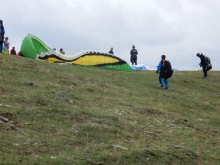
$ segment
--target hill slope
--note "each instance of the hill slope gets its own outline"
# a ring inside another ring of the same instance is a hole
[[[173,76],[169,81],[170,89],[166,90],[158,88],[158,76],[155,72],[147,71],[133,72],[129,73],[125,72],[95,69],[75,66],[50,64],[45,62],[14,56],[0,54],[0,136],[0,164],[126,164],[216,164],[220,164],[220,105],[219,101],[220,97],[219,89],[220,85],[220,72],[208,71],[208,78],[203,80],[201,72],[175,72]]]

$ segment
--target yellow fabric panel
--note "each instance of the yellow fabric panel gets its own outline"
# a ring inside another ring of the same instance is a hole
[[[56,62],[65,62],[56,58],[50,57],[46,60],[49,62],[55,63]]]
[[[103,56],[98,55],[100,56],[94,55],[86,55],[88,56],[81,57],[78,59],[72,62],[74,64],[82,65],[87,66],[89,66],[101,64],[111,63],[115,63],[119,62],[119,60],[115,58],[107,56],[101,55]]]

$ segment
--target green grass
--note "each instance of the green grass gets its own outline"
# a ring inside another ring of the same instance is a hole
[[[1,118],[0,131],[0,164],[23,164],[27,165],[54,164],[70,165],[75,164],[91,164],[95,165],[108,164],[141,164],[160,165],[164,164],[181,165],[215,165],[220,164],[220,95],[219,91],[220,85],[220,71],[209,71],[207,79],[202,79],[202,71],[187,71],[175,72],[173,76],[169,81],[169,90],[158,88],[158,75],[153,71],[147,71],[125,72],[90,68],[66,65],[60,65],[14,56],[0,54],[0,116],[10,120],[4,123]]]

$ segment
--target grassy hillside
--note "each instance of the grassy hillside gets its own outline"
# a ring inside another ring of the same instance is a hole
[[[141,164],[160,165],[164,164],[183,165],[215,165],[220,164],[220,82],[220,72],[210,71],[207,79],[202,79],[202,71],[186,72],[175,72],[173,76],[169,81],[170,90],[158,88],[158,75],[153,71],[146,71],[126,72],[95,69],[66,65],[53,64],[21,57],[0,54],[0,164],[23,164],[27,165],[54,164],[70,165],[75,164]]]

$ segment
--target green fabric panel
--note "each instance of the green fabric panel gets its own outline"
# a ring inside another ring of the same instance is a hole
[[[97,68],[111,70],[118,70],[122,71],[131,72],[132,71],[131,67],[127,64],[122,64],[124,65],[110,65],[96,66],[82,66],[84,67],[93,68]],[[72,64],[73,65],[77,66],[81,66],[82,65]]]
[[[131,68],[128,64],[124,64],[122,65],[111,65],[97,66],[97,67],[105,69],[116,70],[129,71],[129,72],[133,70]]]
[[[3,47],[2,49],[2,53],[5,54],[9,54],[8,50]]]
[[[20,51],[24,56],[29,58],[33,58],[35,59],[38,53],[39,54],[43,52],[47,52],[53,49],[50,48],[43,42],[38,38],[35,36],[28,34],[30,35],[26,36],[22,42],[21,48]]]

